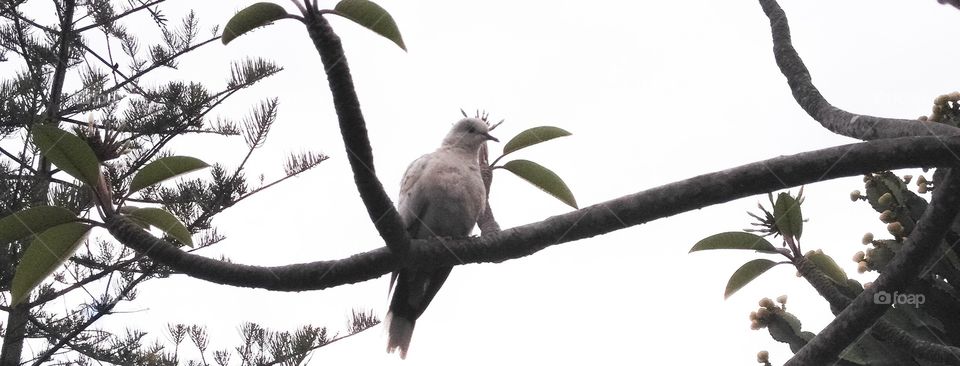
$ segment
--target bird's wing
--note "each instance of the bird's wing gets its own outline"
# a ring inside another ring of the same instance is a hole
[[[407,169],[401,181],[401,185],[398,203],[399,214],[409,235],[413,238],[418,237],[415,232],[419,226],[419,222],[416,218],[421,217],[425,210],[426,198],[419,194],[420,188],[418,185],[433,157],[432,154],[426,154],[412,162]]]
[[[419,188],[418,184],[432,158],[432,154],[425,154],[411,163],[408,167],[401,181],[401,187],[399,195],[398,204],[399,213],[405,229],[411,238],[418,238],[421,225],[421,220],[417,218],[423,217],[429,207],[428,202],[422,195],[418,194]],[[399,272],[393,272],[391,276],[390,285],[388,288],[388,298],[394,288]]]

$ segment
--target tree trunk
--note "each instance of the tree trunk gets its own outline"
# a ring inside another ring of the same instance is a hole
[[[72,29],[74,18],[75,0],[65,0],[63,6],[60,21],[60,31],[57,58],[46,113],[46,123],[58,124],[59,120],[60,102],[65,76],[69,61],[71,42],[73,38]],[[29,308],[23,303],[14,306],[8,314],[6,334],[4,336],[2,348],[0,352],[0,366],[16,366],[20,364],[26,329],[27,318],[29,314]],[[37,177],[41,179],[38,183],[32,199],[31,207],[47,205],[50,180],[51,164],[47,159],[41,158],[38,165]]]
[[[0,366],[17,366],[20,364],[21,352],[22,352],[28,313],[30,309],[22,304],[14,306],[8,314],[7,323],[7,327],[0,356]]]

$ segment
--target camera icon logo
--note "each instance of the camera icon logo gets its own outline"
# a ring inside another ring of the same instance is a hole
[[[891,305],[894,307],[905,305],[918,308],[925,303],[925,295],[923,294],[900,293],[896,292],[890,293],[882,290],[877,292],[873,296],[873,300],[875,304],[884,305]]]
[[[892,296],[890,293],[881,290],[874,294],[874,300],[873,298],[875,304],[886,305],[892,304]]]

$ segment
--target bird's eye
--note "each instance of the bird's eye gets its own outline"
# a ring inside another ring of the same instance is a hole
[[[475,133],[477,132],[475,128],[471,126],[472,127],[468,127],[467,130],[470,133]]]

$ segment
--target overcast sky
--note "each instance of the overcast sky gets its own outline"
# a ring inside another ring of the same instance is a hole
[[[515,154],[547,166],[564,178],[582,207],[690,177],[772,157],[853,142],[825,131],[796,105],[773,59],[768,21],[756,1],[381,1],[401,29],[408,52],[346,20],[331,19],[343,40],[372,141],[378,175],[393,198],[408,162],[436,148],[462,109],[485,109],[505,123],[492,134],[504,141],[525,128],[552,124],[574,134]],[[776,364],[791,356],[788,346],[772,341],[767,331],[750,331],[748,317],[760,298],[789,294],[788,309],[803,321],[803,329],[818,332],[831,318],[827,304],[788,266],[777,267],[724,302],[723,289],[731,272],[756,254],[722,252],[686,254],[695,241],[717,232],[743,229],[751,221],[745,214],[766,197],[752,197],[584,240],[555,246],[528,257],[499,264],[458,266],[417,325],[406,365],[585,362],[672,364],[753,364],[757,350],[769,349]],[[218,43],[182,58],[181,69],[154,74],[147,84],[172,78],[224,85],[230,62],[248,56],[270,58],[286,71],[246,91],[217,111],[220,116],[242,117],[258,99],[279,96],[281,112],[266,146],[254,155],[249,175],[281,176],[283,156],[292,151],[315,150],[332,156],[322,166],[234,207],[213,221],[229,239],[204,253],[213,257],[223,253],[238,263],[272,265],[339,258],[383,246],[354,188],[319,58],[301,24],[285,20],[223,46]],[[824,96],[838,107],[857,113],[906,118],[928,114],[934,97],[960,88],[955,40],[960,11],[932,1],[807,1],[784,1],[795,44]],[[207,324],[217,349],[233,347],[239,338],[235,329],[244,320],[286,330],[308,322],[343,330],[351,308],[370,308],[382,317],[387,307],[387,277],[323,291],[284,293],[228,287],[182,277],[142,285],[138,300],[116,309],[132,313],[110,316],[104,328],[132,324],[159,331],[170,321]],[[862,283],[874,276],[857,275],[851,258],[866,230],[885,238],[883,226],[866,203],[850,203],[848,193],[863,186],[859,177],[810,185],[806,189],[804,250],[822,248]],[[496,172],[490,201],[502,227],[509,228],[570,211],[567,206],[501,170]],[[312,364],[393,363],[398,358],[385,354],[385,332],[379,327],[315,352]],[[179,153],[236,166],[245,148],[242,139],[203,136],[176,144]],[[195,6],[203,25],[221,24],[252,1],[173,1],[163,7],[171,20]],[[144,37],[156,37],[154,30],[144,27]]]

